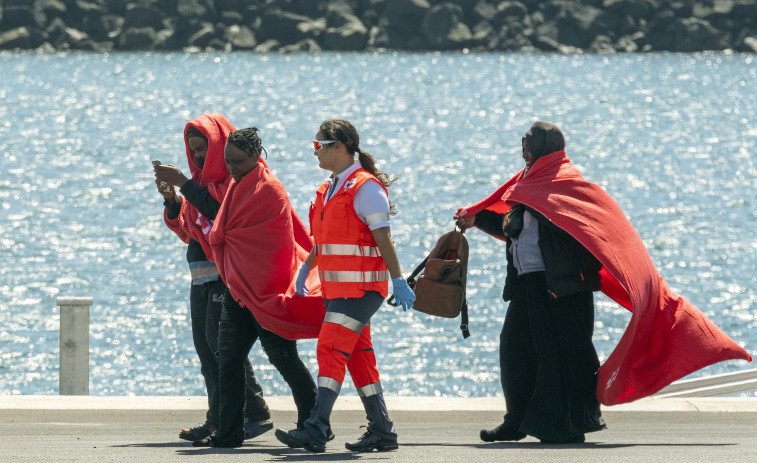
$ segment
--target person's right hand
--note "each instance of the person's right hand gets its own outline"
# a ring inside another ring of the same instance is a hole
[[[456,221],[456,225],[463,231],[474,226],[475,222],[475,214],[467,217],[462,217],[456,213],[453,217]]]
[[[167,192],[163,191],[163,188],[161,187],[161,183],[164,183],[160,180],[156,179],[155,181],[157,188],[159,192],[166,200],[171,201],[175,201],[176,197],[175,187],[171,186],[170,185],[170,190]]]

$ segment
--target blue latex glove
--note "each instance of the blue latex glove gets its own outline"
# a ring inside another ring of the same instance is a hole
[[[305,296],[309,294],[309,290],[305,284],[306,280],[312,270],[304,261],[298,273],[296,284],[296,290],[297,294]]]
[[[393,295],[395,302],[403,307],[403,311],[407,311],[408,308],[412,307],[416,299],[415,294],[409,286],[404,277],[399,277],[392,279],[393,291]]]

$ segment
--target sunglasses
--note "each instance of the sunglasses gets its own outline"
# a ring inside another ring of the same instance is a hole
[[[316,151],[319,151],[327,145],[336,142],[336,140],[313,140],[314,147]]]

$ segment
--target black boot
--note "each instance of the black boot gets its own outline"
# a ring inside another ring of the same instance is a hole
[[[330,416],[335,402],[338,397],[338,392],[326,387],[319,387],[316,397],[316,403],[312,410],[309,418],[302,423],[301,429],[305,430],[307,433],[320,441],[326,442],[334,438],[330,425]],[[297,427],[300,428],[299,422]]]
[[[368,432],[376,435],[387,441],[397,441],[397,437],[392,420],[389,418],[382,392],[365,397],[361,397],[368,421]]]
[[[506,441],[517,441],[523,439],[527,435],[510,426],[503,422],[502,424],[491,430],[480,430],[480,439],[485,442]]]

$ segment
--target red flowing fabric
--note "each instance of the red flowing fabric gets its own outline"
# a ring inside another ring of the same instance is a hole
[[[751,356],[721,330],[690,302],[672,291],[657,271],[641,239],[616,202],[600,187],[583,179],[579,171],[573,167],[564,150],[538,158],[525,177],[523,170],[484,200],[459,210],[458,214],[463,217],[471,216],[485,209],[503,213],[516,203],[525,204],[542,214],[555,225],[570,234],[593,254],[604,266],[601,272],[603,292],[633,313],[620,342],[600,368],[596,395],[602,404],[611,405],[633,401],[653,394],[674,381],[708,365],[731,359],[751,360]]]
[[[210,241],[217,266],[233,297],[252,312],[258,322],[266,329],[288,339],[317,338],[325,315],[325,309],[317,271],[311,273],[306,283],[310,291],[308,296],[296,295],[295,281],[300,266],[314,246],[305,226],[290,204],[285,188],[261,158],[258,165],[238,183],[232,180],[210,234]]]
[[[209,190],[209,192],[217,201],[222,202],[228,188],[231,178],[225,165],[224,152],[225,144],[229,133],[235,130],[232,124],[222,115],[218,113],[213,113],[198,117],[186,124],[184,131],[184,138],[187,158],[192,180]],[[200,243],[208,259],[213,262],[212,249],[208,242],[207,236],[211,229],[213,221],[199,212],[189,201],[182,201],[181,213],[174,219],[170,219],[164,211],[164,220],[168,227],[178,235],[186,244],[191,238]],[[188,127],[196,127],[208,140],[208,149],[203,169],[199,167],[195,162],[186,138]]]

